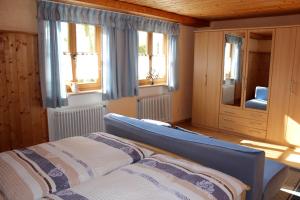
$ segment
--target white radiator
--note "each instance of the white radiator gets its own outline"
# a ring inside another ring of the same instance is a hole
[[[106,107],[103,105],[88,105],[90,106],[76,107],[60,108],[52,109],[48,109],[48,114],[49,136],[49,141],[53,141],[68,137],[77,136],[84,136],[90,133],[104,130],[104,122],[103,118],[106,113]]]
[[[142,97],[138,98],[138,118],[141,119],[151,119],[166,122],[170,122],[171,120],[171,94],[164,94],[162,95],[152,96]]]

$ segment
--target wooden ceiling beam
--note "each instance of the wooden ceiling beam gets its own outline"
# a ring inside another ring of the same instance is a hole
[[[110,10],[112,11],[116,11],[124,13],[133,14],[161,19],[179,23],[185,25],[198,27],[202,27],[209,26],[209,21],[191,17],[186,16],[177,14],[175,13],[165,11],[158,9],[125,2],[114,0],[56,0],[54,1],[68,3],[79,5],[92,7]]]

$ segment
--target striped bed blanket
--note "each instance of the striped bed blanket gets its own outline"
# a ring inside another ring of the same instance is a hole
[[[244,199],[246,191],[248,187],[240,181],[230,176],[220,172],[189,161],[176,159],[163,155],[155,155],[138,162],[121,168],[101,178],[97,178],[84,183],[75,187],[48,195],[45,199],[56,200],[73,200],[77,199],[84,200],[151,200],[153,199],[162,200],[234,200]]]
[[[0,193],[6,199],[14,200],[27,199],[39,199],[47,194],[57,192],[72,187],[96,177],[102,176],[123,166],[133,163],[150,156],[152,152],[138,146],[127,140],[105,133],[94,133],[86,137],[76,137],[68,138],[58,141],[41,144],[26,148],[0,153]]]

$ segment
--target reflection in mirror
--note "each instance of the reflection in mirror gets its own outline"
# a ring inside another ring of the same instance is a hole
[[[244,47],[244,43],[245,33],[231,33],[229,34],[225,34],[225,38],[224,63],[223,75],[222,96],[222,103],[228,105],[241,106],[242,86],[242,79],[243,61]]]
[[[247,77],[246,98],[245,107],[254,109],[265,110],[267,109],[268,97],[268,90],[270,62],[271,58],[272,38],[272,32],[257,32],[259,33],[250,32],[249,36],[248,47],[248,56]]]

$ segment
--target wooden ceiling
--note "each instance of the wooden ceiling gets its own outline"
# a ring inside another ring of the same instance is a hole
[[[98,6],[98,7],[128,13],[138,14],[146,16],[150,16],[165,19],[187,25],[198,26],[208,26],[209,21],[253,17],[258,17],[289,14],[300,13],[300,0],[55,0],[60,1],[69,2],[87,5]]]
[[[288,14],[293,13],[300,13],[300,0],[118,0],[120,1],[129,3],[136,4],[159,9],[175,13],[182,15],[193,17],[201,19],[212,20],[218,20],[238,18],[253,17],[276,15]]]

